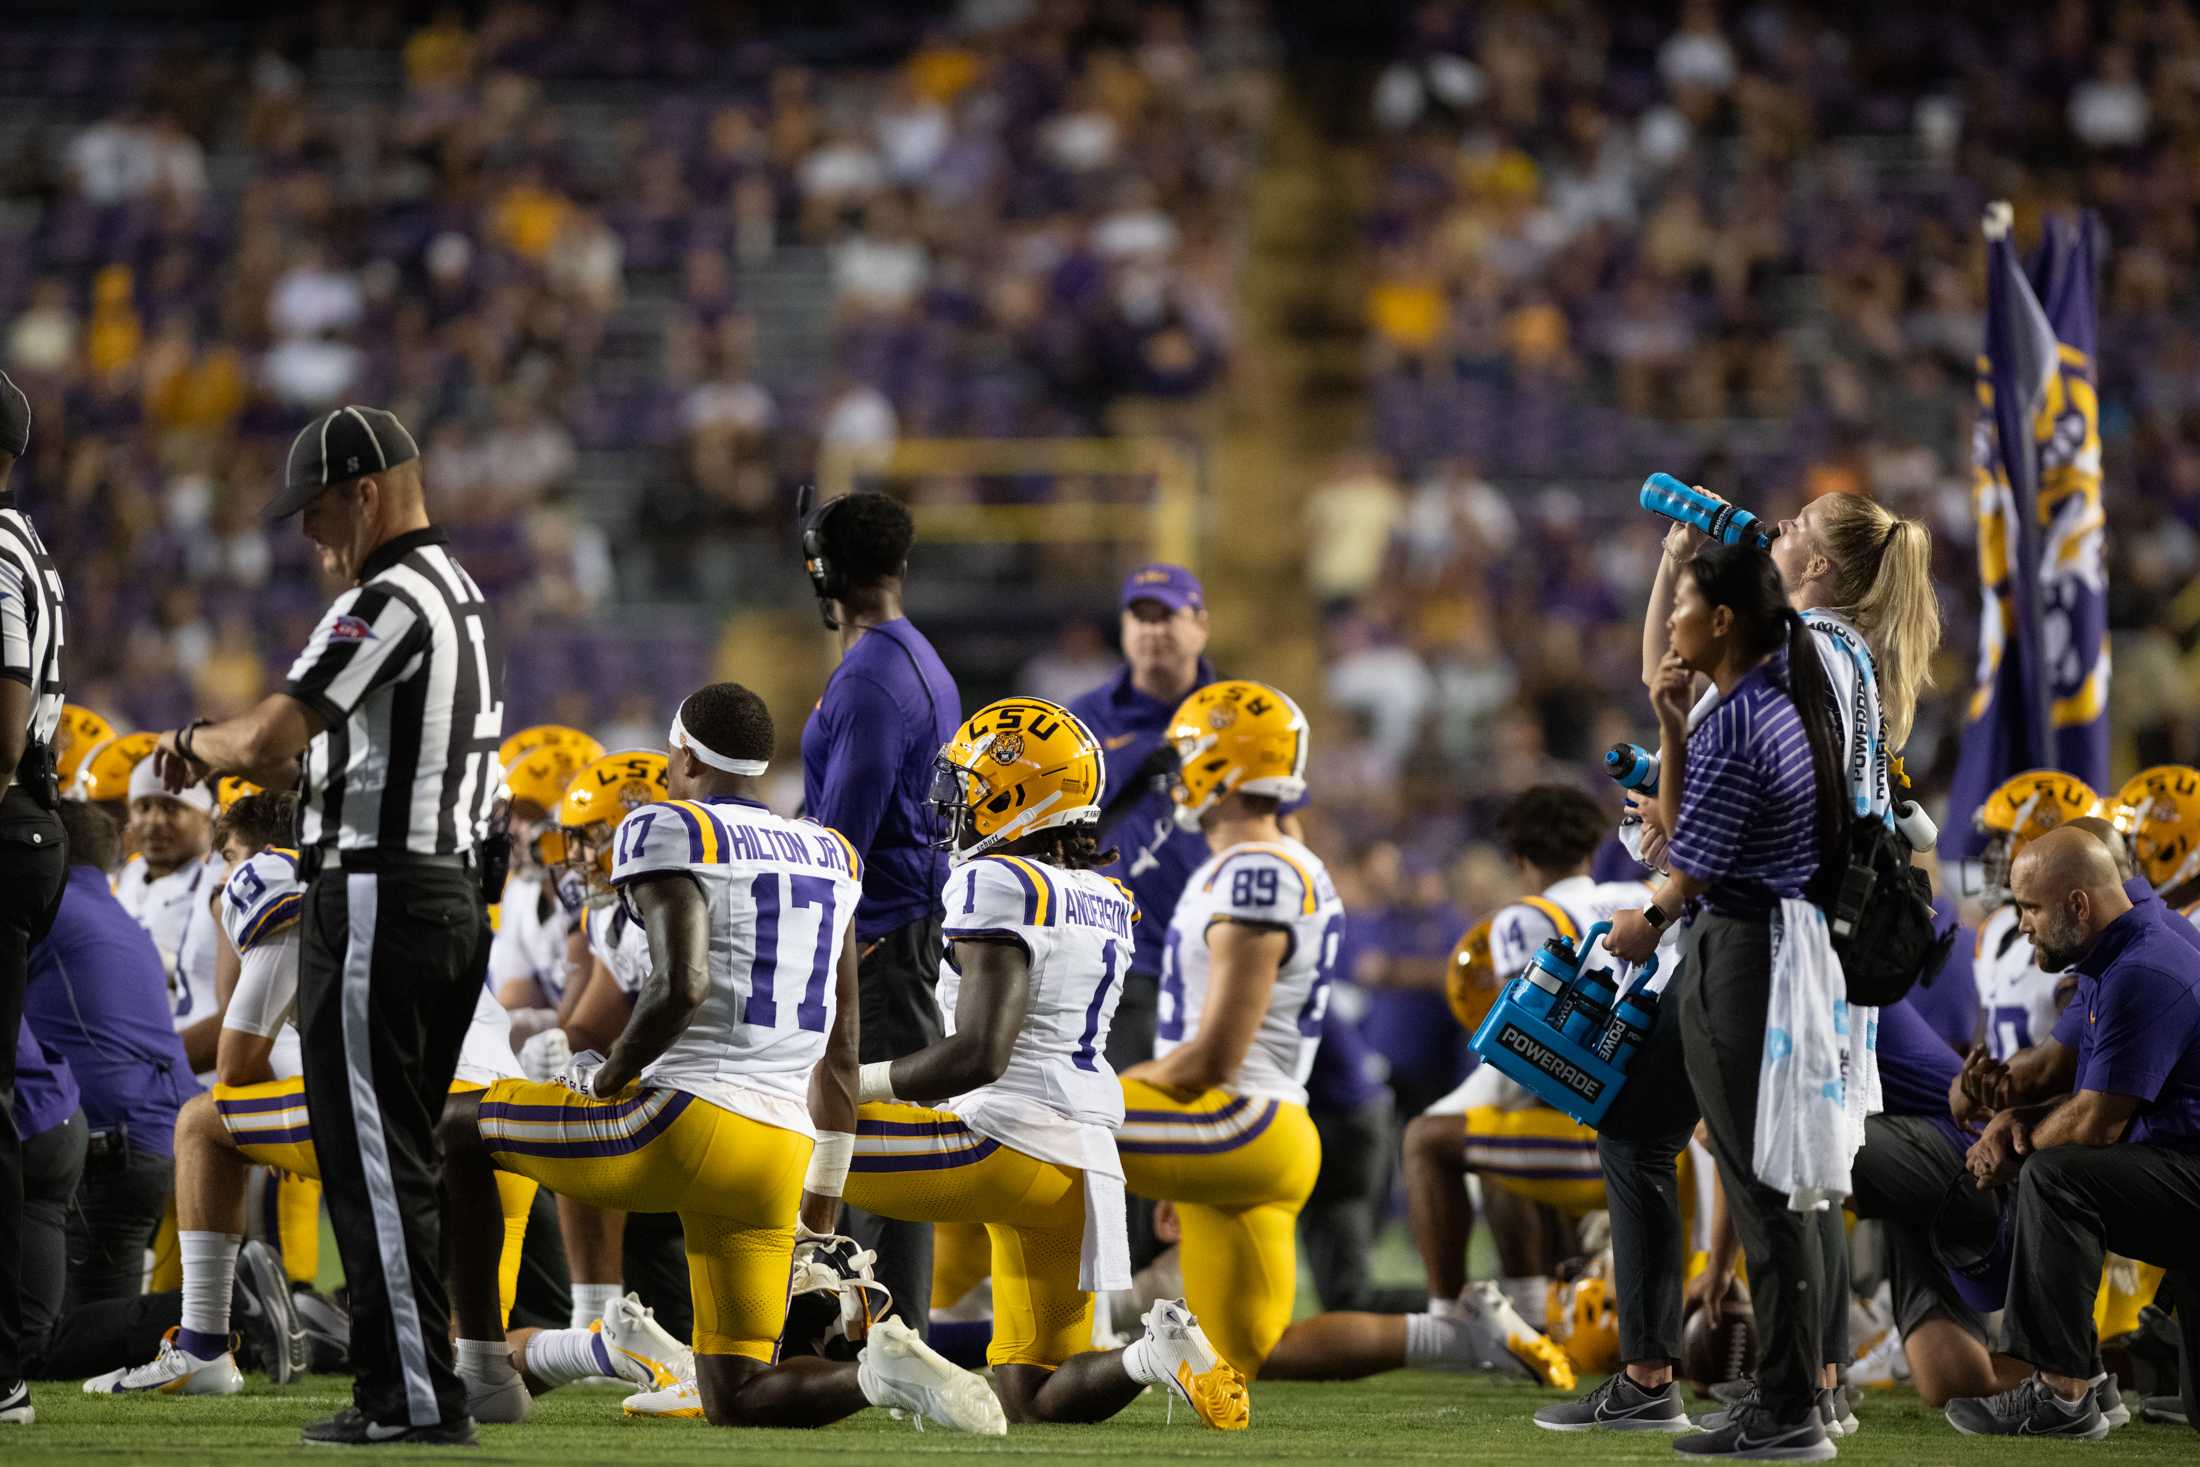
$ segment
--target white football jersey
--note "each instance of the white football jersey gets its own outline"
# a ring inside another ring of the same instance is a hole
[[[232,870],[221,898],[222,925],[242,960],[242,971],[224,1018],[224,1027],[278,1039],[270,1061],[278,1079],[297,1074],[296,1010],[300,940],[298,924],[306,898],[294,851],[270,848],[259,852]],[[503,1078],[522,1078],[510,1041],[510,1016],[485,985],[478,995],[453,1082],[485,1086]]]
[[[1095,871],[1067,869],[1031,858],[1000,855],[976,858],[952,871],[943,892],[945,953],[936,990],[946,1032],[953,1035],[961,981],[954,950],[956,940],[989,939],[1011,942],[1023,950],[1030,964],[1030,1001],[1005,1071],[992,1085],[949,1101],[945,1108],[968,1120],[994,1094],[1031,1101],[1064,1118],[1114,1131],[1123,1120],[1122,1092],[1104,1051],[1134,947],[1135,903],[1126,888]],[[1015,1136],[996,1136],[1006,1144],[1018,1144]]]
[[[2014,906],[2004,906],[1990,913],[1980,925],[1975,947],[1974,978],[1986,1031],[1986,1043],[1993,1058],[2005,1060],[2019,1050],[2043,1041],[2052,1033],[2063,1006],[2056,999],[2056,990],[2065,975],[2043,973],[2036,964],[2033,943],[2018,930],[2018,915]]]
[[[585,909],[582,916],[582,926],[592,957],[602,962],[618,988],[630,998],[638,997],[651,969],[646,930],[622,904],[614,907]]]
[[[782,818],[755,802],[724,798],[651,804],[628,813],[615,834],[613,881],[631,905],[631,882],[670,872],[696,881],[710,910],[709,993],[687,1028],[644,1073],[644,1081],[686,1092],[751,1119],[814,1136],[806,1098],[811,1072],[823,1057],[837,1007],[837,967],[849,922],[860,896],[860,864],[848,840],[816,822]]]
[[[539,872],[517,873],[507,882],[499,907],[498,927],[491,948],[488,977],[492,989],[500,990],[507,981],[530,978],[537,984],[546,1006],[556,1008],[562,1001],[570,976],[567,970],[567,942],[574,918]]]
[[[1157,1018],[1157,1054],[1165,1054],[1199,1032],[1211,977],[1207,933],[1213,922],[1234,921],[1286,931],[1289,942],[1258,1031],[1237,1075],[1224,1086],[1233,1093],[1305,1104],[1305,1082],[1314,1064],[1345,920],[1344,910],[1323,863],[1304,845],[1287,837],[1270,842],[1245,842],[1213,855],[1188,878],[1165,941]]]
[[[1508,980],[1524,971],[1538,949],[1555,936],[1565,936],[1578,944],[1583,934],[1599,922],[1609,922],[1617,911],[1642,909],[1653,895],[1648,883],[1637,881],[1598,882],[1584,874],[1557,881],[1538,897],[1528,898],[1501,909],[1492,920],[1490,944],[1494,970]],[[1679,923],[1670,924],[1661,938],[1657,954],[1659,967],[1648,984],[1649,991],[1660,992],[1669,981],[1680,956]],[[1617,970],[1623,980],[1631,970],[1623,967]]]
[[[118,901],[152,937],[169,984],[174,1026],[179,1032],[217,1012],[215,925],[208,903],[221,870],[218,856],[187,862],[164,876],[152,877],[142,857],[132,857],[115,880],[114,891]]]

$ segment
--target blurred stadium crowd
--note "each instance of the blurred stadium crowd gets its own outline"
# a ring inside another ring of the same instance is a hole
[[[372,4],[315,7],[255,21],[27,24],[0,56],[0,85],[37,102],[0,123],[0,357],[47,414],[18,482],[71,562],[73,698],[146,728],[249,704],[320,605],[303,539],[257,522],[283,441],[307,412],[344,399],[383,403],[421,427],[439,516],[505,616],[521,713],[620,734],[693,680],[725,610],[794,596],[791,494],[824,446],[880,447],[908,437],[1096,434],[1123,400],[1226,394],[1253,343],[1232,322],[1250,195],[1279,87],[1271,16],[1256,1],[966,0],[958,5],[862,6],[812,29],[646,1],[564,7],[499,0],[459,11]],[[1656,531],[1633,512],[1632,484],[1661,467],[1776,515],[1821,492],[1868,492],[1933,524],[1949,635],[1910,763],[1943,776],[1976,632],[1968,443],[1982,316],[1977,219],[1987,198],[2098,207],[2107,233],[2100,371],[2121,763],[2195,762],[2200,488],[2200,22],[2188,6],[2060,0],[2017,23],[1999,6],[1900,7],[1849,23],[1786,4],[1430,3],[1403,8],[1363,119],[1373,185],[1365,205],[1366,440],[1309,478],[1302,585],[1321,610],[1326,673],[1311,822],[1348,884],[1356,974],[1372,988],[1430,989],[1469,913],[1491,910],[1512,879],[1484,840],[1496,800],[1643,728],[1637,637]],[[1030,666],[1031,692],[1074,691],[1110,664],[1101,633],[1073,623]],[[1454,1029],[1413,1023],[1409,1004],[1389,1058],[1439,1092],[1462,1060]],[[670,602],[706,609],[650,621],[651,655],[632,656],[617,618]]]

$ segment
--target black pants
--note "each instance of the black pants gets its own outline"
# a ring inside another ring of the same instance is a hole
[[[1135,969],[1126,975],[1104,1052],[1110,1065],[1118,1073],[1154,1057],[1158,1011],[1158,974]],[[1165,1248],[1154,1235],[1154,1201],[1125,1193],[1127,1236],[1132,1269],[1147,1267]]]
[[[448,1301],[442,1279],[443,1245],[436,1127],[486,972],[489,930],[475,874],[458,868],[416,867],[377,873],[323,871],[310,881],[303,921],[299,1024],[303,1042],[304,1081],[327,1205],[349,1288],[355,1405],[370,1421],[423,1425],[464,1417],[464,1392],[451,1365]]]
[[[1396,1132],[1390,1096],[1385,1090],[1377,1097],[1353,1109],[1310,1112],[1321,1141],[1321,1166],[1314,1189],[1298,1218],[1298,1234],[1313,1275],[1316,1294],[1326,1311],[1371,1308],[1368,1264],[1395,1160]]]
[[[20,1139],[14,1125],[15,1046],[22,1016],[30,944],[45,936],[66,879],[67,842],[59,819],[19,787],[11,787],[0,801],[0,1386],[23,1377],[22,1345],[25,1329],[23,1299],[24,1169]]]
[[[68,1280],[64,1308],[72,1312],[84,1306],[140,1294],[145,1280],[145,1254],[174,1193],[174,1157],[156,1154],[94,1133],[68,1217]]]
[[[2025,1162],[2016,1187],[2016,1230],[2005,1324],[2010,1354],[2052,1374],[2081,1377],[2092,1375],[2097,1351],[2092,1308],[2107,1251],[2169,1268],[2189,1268],[2200,1229],[2200,1154],[2140,1143],[2120,1143],[2104,1147],[2069,1145],[2035,1152]]]
[[[1732,1221],[1746,1256],[1761,1349],[1759,1383],[1765,1404],[1779,1422],[1795,1422],[1814,1409],[1820,1364],[1846,1358],[1846,1313],[1835,1322],[1828,1301],[1846,1303],[1846,1245],[1839,1208],[1802,1214],[1790,1210],[1785,1196],[1757,1180],[1753,1161],[1759,1078],[1771,981],[1770,923],[1705,912],[1690,925],[1679,1015],[1688,1075],[1703,1115]]]
[[[1608,1113],[1598,1137],[1598,1154],[1606,1188],[1622,1361],[1662,1363],[1679,1361],[1688,1244],[1675,1167],[1700,1117],[1686,1071],[1675,976],[1663,997],[1659,1020],[1629,1067],[1627,1083]]]
[[[20,1353],[23,1375],[43,1379],[42,1363],[57,1322],[62,1316],[69,1270],[69,1217],[84,1166],[89,1127],[80,1109],[65,1122],[22,1141],[22,1208],[19,1234],[22,1275]]]
[[[1922,1116],[1876,1114],[1867,1118],[1865,1143],[1854,1161],[1852,1205],[1858,1217],[1881,1222],[1896,1328],[1906,1335],[1930,1318],[1948,1318],[1982,1343],[1988,1342],[1985,1323],[1956,1290],[1933,1248],[1934,1229],[1953,1230],[1980,1248],[1992,1243],[2000,1211],[1994,1194],[1978,1192],[1951,1141]]]
[[[934,990],[942,949],[940,918],[932,914],[865,945],[859,959],[860,1059],[866,1063],[897,1059],[940,1040],[944,1033]],[[932,1225],[888,1219],[849,1206],[842,1226],[861,1246],[878,1251],[875,1276],[893,1292],[893,1312],[921,1334],[927,1331],[932,1267]]]

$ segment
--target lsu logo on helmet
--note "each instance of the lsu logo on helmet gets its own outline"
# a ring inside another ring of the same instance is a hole
[[[927,804],[934,816],[934,845],[949,851],[951,863],[958,864],[999,846],[1047,829],[1090,824],[1098,818],[1105,757],[1090,730],[1066,707],[1036,698],[1012,697],[986,705],[966,721],[936,757]]]
[[[654,751],[630,750],[608,754],[587,764],[574,776],[557,804],[554,823],[535,838],[535,856],[546,867],[579,870],[594,897],[608,897],[613,860],[612,835],[623,818],[634,809],[669,798],[669,766],[667,756]]]
[[[2200,769],[2176,765],[2161,765],[2146,769],[2126,783],[2116,796],[2115,822],[2128,839],[2135,868],[2160,893],[2167,893],[2200,875]]]
[[[1179,769],[1172,791],[1177,822],[1188,830],[1198,830],[1201,818],[1230,794],[1243,793],[1293,801],[1304,795],[1308,742],[1306,718],[1292,699],[1273,687],[1252,681],[1230,680],[1201,687],[1183,701],[1172,716],[1166,738],[1178,756]]]
[[[2086,783],[2067,773],[2053,770],[2034,770],[2015,775],[1992,792],[1976,814],[1977,826],[1987,837],[1981,852],[1983,886],[1980,894],[1991,906],[2010,902],[2009,868],[2018,853],[2033,840],[2070,821],[2095,813],[2100,805],[2099,797]]]

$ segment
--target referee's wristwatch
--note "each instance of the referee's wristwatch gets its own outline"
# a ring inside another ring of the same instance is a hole
[[[1669,925],[1672,919],[1655,901],[1646,904],[1642,911],[1645,921],[1655,930],[1661,931]]]

